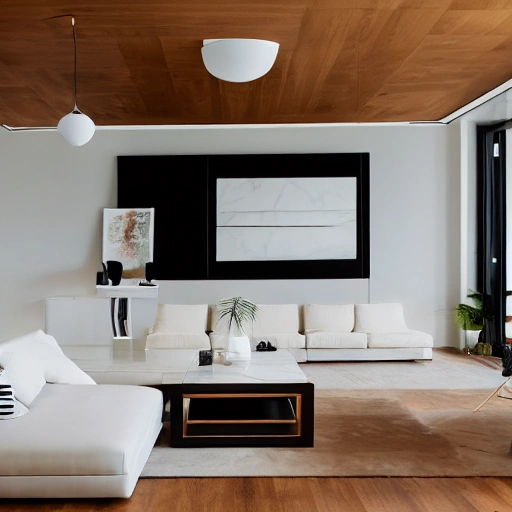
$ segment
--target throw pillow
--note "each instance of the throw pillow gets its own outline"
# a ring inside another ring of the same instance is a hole
[[[0,354],[0,365],[7,371],[11,385],[14,391],[14,397],[28,408],[46,383],[43,368],[36,358],[27,354],[4,352]]]
[[[0,355],[7,351],[35,357],[40,363],[44,370],[45,381],[49,383],[70,384],[95,384],[94,380],[79,368],[74,362],[67,358],[53,337],[40,330],[23,336],[13,339],[0,344]]]
[[[7,370],[0,366],[0,420],[14,419],[27,413],[28,409],[15,398],[13,389],[8,376]]]

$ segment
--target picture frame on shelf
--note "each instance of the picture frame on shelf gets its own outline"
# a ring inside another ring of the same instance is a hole
[[[153,261],[154,241],[154,208],[105,208],[103,215],[103,231],[102,258],[103,262],[110,261],[120,261],[123,267],[122,279],[144,279],[146,263]]]

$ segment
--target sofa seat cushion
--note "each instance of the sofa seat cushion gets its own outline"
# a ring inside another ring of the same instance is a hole
[[[149,442],[153,443],[161,428],[162,394],[158,390],[144,387],[116,385],[78,385],[46,384],[32,404],[29,413],[12,421],[0,422],[0,476],[44,476],[121,475],[133,472],[138,465],[139,456]]]
[[[260,341],[268,341],[277,348],[284,349],[306,349],[306,336],[298,333],[288,333],[274,333],[253,335],[251,338],[251,344],[253,349]]]
[[[146,339],[146,349],[186,349],[190,348],[205,349],[210,349],[210,343],[208,335],[204,332],[201,333],[153,333],[148,335]]]
[[[306,304],[303,311],[304,317],[304,326],[305,330],[314,330],[318,329],[323,331],[332,332],[344,332],[348,333],[354,330],[354,304],[334,305]]]
[[[308,349],[347,348],[367,348],[367,337],[366,333],[350,332],[325,332],[321,331],[319,332],[314,332],[306,334],[306,345]]]
[[[433,338],[430,334],[413,330],[408,330],[407,332],[371,333],[368,334],[368,348],[429,348],[433,347]]]

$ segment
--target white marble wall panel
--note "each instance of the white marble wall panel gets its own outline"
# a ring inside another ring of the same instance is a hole
[[[357,178],[255,178],[251,179],[217,179],[217,261],[254,261],[340,259],[353,259],[357,257],[357,214]]]
[[[303,211],[324,211],[355,210],[357,205],[356,178],[253,178],[249,179],[217,179],[217,215],[228,212]]]
[[[283,260],[309,260],[352,259],[356,258],[356,223],[347,223],[342,226],[316,227],[235,227],[217,228],[217,261],[260,261]]]

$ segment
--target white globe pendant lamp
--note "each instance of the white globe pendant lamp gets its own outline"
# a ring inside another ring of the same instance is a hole
[[[77,94],[76,78],[77,74],[76,69],[76,36],[74,24],[74,17],[72,17],[72,26],[74,46],[74,106],[73,110],[59,121],[57,128],[65,140],[70,144],[74,146],[81,146],[90,141],[94,134],[95,130],[95,125],[91,118],[84,114],[77,106],[76,98]]]
[[[91,140],[95,132],[95,124],[89,117],[81,112],[75,105],[75,107],[72,112],[63,117],[59,122],[57,128],[66,141],[73,146],[82,146]]]
[[[201,50],[204,64],[209,73],[221,80],[232,82],[248,82],[264,76],[272,67],[276,59],[279,47],[278,43],[266,40],[233,38],[229,39],[208,39],[203,41],[203,46]]]

